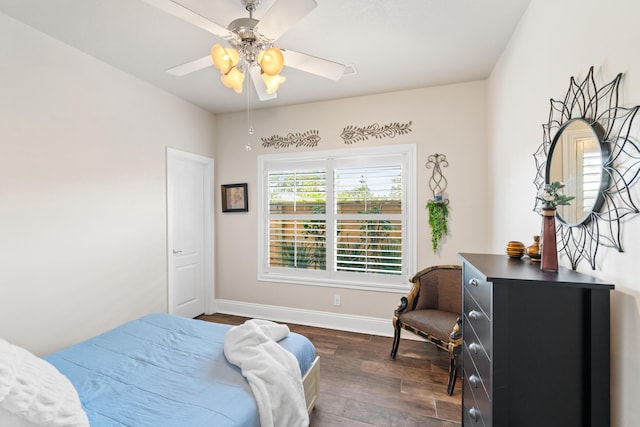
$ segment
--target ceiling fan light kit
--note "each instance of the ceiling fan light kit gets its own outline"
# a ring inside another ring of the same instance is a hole
[[[222,83],[233,89],[238,93],[242,93],[245,70],[255,67],[260,67],[260,74],[265,85],[267,94],[274,94],[285,79],[278,75],[284,67],[284,57],[281,50],[273,45],[272,41],[257,32],[256,26],[260,21],[253,19],[252,14],[260,2],[244,0],[245,8],[250,14],[250,18],[239,18],[231,22],[228,27],[230,34],[227,40],[233,48],[226,49],[217,43],[212,49],[212,57],[214,65],[220,70]]]

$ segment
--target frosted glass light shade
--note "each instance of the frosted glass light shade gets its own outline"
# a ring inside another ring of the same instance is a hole
[[[211,52],[211,56],[215,67],[219,69],[222,74],[227,74],[233,67],[237,65],[240,59],[239,53],[237,50],[230,48],[225,48],[218,44],[217,44],[212,47]]]
[[[286,78],[283,76],[277,75],[271,76],[263,72],[262,78],[267,88],[266,91],[267,94],[271,94],[277,91],[280,85],[285,82]]]
[[[260,52],[259,57],[259,63],[262,70],[266,75],[274,76],[278,74],[282,71],[284,64],[284,58],[281,50],[275,47],[272,47],[264,51]]]
[[[243,72],[242,72],[236,67],[234,67],[225,74],[221,74],[221,80],[223,84],[227,87],[232,88],[237,93],[241,93],[243,89],[243,84],[245,76]]]

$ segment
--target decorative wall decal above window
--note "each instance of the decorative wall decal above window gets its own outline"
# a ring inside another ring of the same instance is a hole
[[[581,83],[571,76],[569,88],[562,101],[551,99],[548,123],[543,124],[543,141],[534,155],[537,170],[534,182],[539,192],[547,184],[555,181],[564,182],[567,194],[575,195],[577,199],[568,206],[561,206],[557,211],[558,251],[566,254],[575,270],[582,259],[586,260],[594,270],[599,244],[615,248],[622,253],[620,219],[639,212],[629,188],[637,179],[640,172],[640,151],[630,136],[634,120],[640,106],[625,108],[618,106],[618,94],[622,73],[618,74],[613,81],[600,87],[595,83],[593,66]],[[536,199],[534,211],[541,212],[541,202]]]
[[[432,240],[432,249],[434,254],[436,253],[440,242],[448,233],[449,199],[444,197],[444,192],[447,186],[447,181],[442,172],[442,167],[448,167],[448,162],[445,155],[437,153],[429,156],[425,167],[428,169],[434,168],[428,183],[433,195],[433,199],[429,199],[426,206],[429,214],[428,222],[431,228]]]
[[[396,122],[381,126],[376,123],[365,127],[349,126],[345,127],[340,136],[344,140],[345,144],[350,144],[367,140],[369,137],[373,137],[377,139],[388,138],[392,138],[398,135],[406,134],[412,131],[411,128],[412,120],[404,125]]]
[[[290,133],[285,136],[274,135],[268,138],[261,138],[263,148],[286,148],[291,146],[300,147],[315,147],[321,139],[317,130],[310,130],[303,133]]]

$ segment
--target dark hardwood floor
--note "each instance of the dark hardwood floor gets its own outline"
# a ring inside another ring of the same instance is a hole
[[[460,426],[461,410],[461,379],[457,382],[453,396],[446,395],[446,386],[448,378],[448,354],[427,343],[411,340],[402,340],[395,361],[389,357],[392,342],[390,338],[289,324],[290,330],[306,336],[312,341],[320,358],[320,394],[310,420],[310,427],[332,427],[337,426],[360,427],[372,426],[391,427],[445,427]],[[244,322],[246,318],[220,314],[199,316],[200,320],[236,325]]]

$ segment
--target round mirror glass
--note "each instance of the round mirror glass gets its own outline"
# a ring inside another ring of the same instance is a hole
[[[573,119],[565,124],[557,133],[552,144],[547,164],[547,183],[558,181],[566,185],[562,192],[566,195],[576,197],[568,205],[558,206],[557,211],[558,218],[569,225],[577,225],[586,221],[590,216],[591,212],[598,209],[602,203],[603,173],[603,150],[607,147],[602,144],[599,134],[588,122],[582,119]]]

